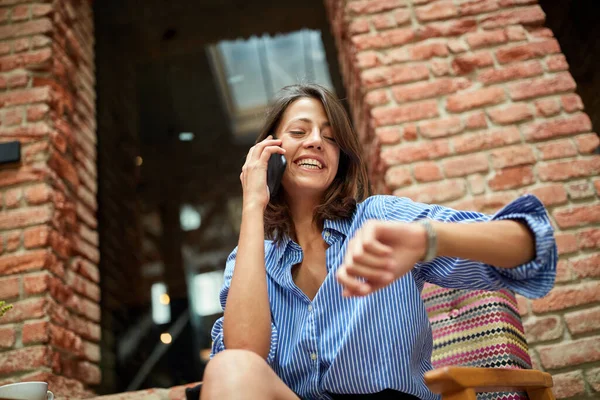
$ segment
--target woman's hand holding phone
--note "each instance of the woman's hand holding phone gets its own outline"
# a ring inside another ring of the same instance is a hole
[[[258,207],[261,211],[265,209],[270,197],[269,190],[267,184],[267,168],[270,157],[274,154],[285,154],[285,150],[279,146],[281,145],[281,139],[274,139],[270,134],[266,139],[253,146],[249,151],[240,176],[243,190],[243,209]]]

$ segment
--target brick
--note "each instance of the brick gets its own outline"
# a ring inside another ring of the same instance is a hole
[[[44,293],[48,291],[50,275],[46,272],[39,272],[41,273],[30,274],[25,276],[23,283],[24,293],[27,295],[32,295]]]
[[[510,41],[520,41],[525,40],[527,39],[526,30],[521,26],[516,25],[518,26],[510,26],[506,28],[506,33],[509,40]]]
[[[535,106],[539,116],[548,117],[553,116],[559,113],[561,109],[560,104],[557,99],[543,99],[535,102]]]
[[[447,43],[448,43],[448,47],[451,53],[456,54],[463,53],[469,50],[469,49],[466,43],[461,39],[449,39]]]
[[[31,103],[42,102],[46,102],[50,101],[50,91],[49,87],[38,87],[36,88],[32,88],[16,90],[0,94],[0,105],[7,107],[16,106]]]
[[[492,55],[488,52],[480,52],[476,53],[470,53],[463,55],[455,57],[451,64],[453,72],[457,75],[462,75],[467,74],[472,72],[478,68],[488,67],[493,65],[493,60]]]
[[[475,19],[467,18],[466,19],[454,20],[447,22],[430,23],[424,26],[420,26],[416,31],[416,38],[419,40],[425,40],[434,37],[450,37],[459,36],[477,29],[477,22]]]
[[[489,31],[485,31],[467,34],[466,37],[467,42],[472,49],[479,49],[485,47],[492,46],[507,42],[508,38],[504,30],[493,30]]]
[[[365,33],[369,32],[370,28],[368,19],[356,19],[351,22],[348,29],[351,34],[356,34]]]
[[[472,175],[467,178],[468,183],[471,194],[475,195],[484,193],[486,189],[486,182],[483,176],[481,175]]]
[[[51,215],[51,210],[46,206],[39,206],[33,207],[0,212],[0,229],[13,229],[31,225],[41,224],[50,221]]]
[[[408,51],[411,60],[417,61],[430,59],[434,57],[446,57],[449,53],[447,45],[443,43],[427,43],[425,44],[418,44],[414,46],[410,49]]]
[[[88,360],[96,363],[100,361],[100,348],[97,344],[86,341],[82,341],[82,350],[84,357]]]
[[[392,28],[396,26],[396,22],[392,17],[391,15],[383,14],[379,14],[381,15],[376,15],[372,17],[371,16],[371,21],[376,30],[382,30]]]
[[[578,200],[588,198],[594,196],[595,192],[593,186],[589,182],[585,181],[580,181],[567,184],[567,189],[570,198],[574,200]]]
[[[78,335],[71,331],[59,326],[50,323],[50,342],[53,346],[74,354],[81,354],[82,350],[82,340]]]
[[[557,283],[562,283],[571,281],[574,279],[574,275],[571,270],[569,260],[559,260],[557,264],[557,269],[555,281]]]
[[[475,154],[471,155],[467,155],[443,161],[442,166],[445,172],[446,176],[450,178],[464,176],[479,172],[487,172],[489,169],[489,164],[486,155],[482,154]]]
[[[48,245],[49,241],[50,233],[50,227],[43,225],[29,228],[24,231],[24,244],[25,248],[29,249]]]
[[[9,75],[8,82],[8,86],[12,89],[25,87],[28,84],[30,77],[27,73],[14,72]]]
[[[464,16],[469,15],[474,15],[498,10],[499,6],[496,0],[471,0],[459,3],[460,10],[460,14]]]
[[[409,23],[411,19],[411,15],[412,15],[411,11],[406,9],[400,9],[393,12],[393,16],[395,21],[396,21],[396,24],[400,26]]]
[[[494,123],[503,125],[519,123],[533,118],[533,114],[529,106],[525,103],[519,103],[517,104],[512,104],[508,106],[490,109],[487,110],[487,114]]]
[[[384,127],[382,128],[377,128],[375,132],[380,144],[387,145],[396,144],[400,142],[400,129],[397,127]]]
[[[529,299],[526,298],[520,295],[516,295],[515,297],[516,297],[519,313],[521,316],[525,316],[530,313],[529,312]]]
[[[528,166],[521,166],[517,167],[513,167],[507,168],[497,171],[494,175],[488,182],[488,186],[494,191],[512,189],[532,184],[535,180],[533,173],[532,167]]]
[[[406,144],[388,148],[382,151],[381,157],[388,166],[399,164],[411,163],[417,161],[440,158],[449,154],[450,152],[449,144],[447,140],[440,139],[435,141]]]
[[[391,125],[435,117],[439,116],[437,101],[433,100],[417,103],[413,103],[396,107],[374,108],[371,112],[376,127],[387,125]]]
[[[587,381],[591,387],[595,392],[600,392],[600,368],[592,368],[594,369],[590,369],[585,372],[585,377]]]
[[[600,140],[597,134],[594,133],[590,134],[580,135],[575,138],[576,145],[580,153],[585,154],[591,153],[595,152],[600,145]]]
[[[560,232],[555,234],[555,238],[557,246],[558,254],[560,255],[572,253],[578,251],[580,247],[577,236],[571,233],[562,233]]]
[[[414,141],[417,139],[418,133],[416,125],[412,124],[407,124],[409,125],[405,125],[402,134],[402,139],[406,141]]]
[[[48,48],[44,48],[40,50],[14,54],[0,57],[0,71],[4,72],[22,68],[28,68],[40,70],[50,69],[50,61],[52,58],[52,51]]]
[[[23,198],[22,189],[20,188],[13,188],[15,189],[10,189],[5,192],[4,201],[5,206],[8,208],[14,208],[19,206],[21,202],[22,196]]]
[[[32,346],[24,348],[0,353],[0,374],[5,375],[50,366],[50,350],[45,346]]]
[[[530,61],[527,62],[509,65],[503,68],[486,70],[479,72],[477,79],[484,84],[487,85],[526,78],[538,76],[544,73],[542,66],[538,61]]]
[[[41,318],[45,315],[45,311],[47,302],[45,298],[33,298],[31,299],[21,300],[12,303],[13,307],[10,311],[2,317],[4,323],[18,322],[30,319]]]
[[[432,74],[437,77],[444,76],[446,76],[450,74],[450,64],[445,60],[432,60],[430,64]]]
[[[579,278],[596,277],[600,277],[600,254],[596,253],[591,255],[580,258],[572,261],[572,268],[575,273]]]
[[[402,83],[407,83],[427,79],[429,76],[429,71],[425,65],[415,65],[411,66],[397,66],[383,67],[367,70],[361,73],[361,81],[366,89],[370,89]]]
[[[415,32],[410,28],[397,28],[374,34],[366,34],[353,36],[351,39],[354,45],[358,51],[373,49],[378,49],[390,47],[401,46],[411,42],[415,39]]]
[[[569,70],[569,65],[564,55],[562,54],[557,54],[555,55],[549,56],[546,62],[547,67],[550,72],[554,72],[565,71]]]
[[[496,51],[496,57],[499,63],[503,64],[510,63],[517,61],[522,61],[537,58],[541,58],[549,54],[560,53],[560,46],[554,38],[550,40],[547,40],[512,46],[500,49]]]
[[[491,15],[480,20],[480,26],[485,29],[489,29],[512,25],[542,25],[545,20],[545,15],[542,9],[537,5],[529,7],[522,7],[506,11],[502,11]]]
[[[569,331],[574,335],[597,331],[600,329],[600,307],[594,307],[594,308],[568,313],[565,316],[565,320],[567,324]],[[600,257],[599,259],[596,261],[600,261]]]
[[[416,7],[416,15],[418,20],[424,22],[430,21],[447,19],[455,17],[459,15],[459,11],[452,1],[439,1],[430,5],[418,7]]]
[[[600,299],[600,282],[595,281],[569,285],[557,286],[552,289],[550,293],[543,298],[532,301],[532,308],[534,312],[539,313],[561,310],[598,302]]]
[[[445,181],[418,185],[418,187],[413,187],[395,190],[393,194],[400,197],[408,197],[414,201],[428,203],[441,203],[457,199],[465,195],[466,191],[466,186],[464,180],[449,180]]]
[[[42,343],[49,343],[49,325],[48,321],[28,321],[23,325],[22,334],[22,340],[23,344]]]
[[[569,73],[561,73],[549,78],[539,78],[528,81],[511,84],[508,87],[510,97],[514,100],[521,100],[535,98],[533,97],[545,96],[553,94],[575,90],[576,84],[572,77]]]
[[[563,333],[563,326],[562,322],[558,316],[550,316],[546,317],[540,317],[532,319],[528,319],[523,325],[525,330],[528,344],[529,344],[552,340],[562,337]]]
[[[23,121],[24,114],[24,110],[21,108],[12,108],[14,109],[9,109],[4,112],[3,119],[3,123],[5,126],[20,125]]]
[[[387,89],[379,89],[381,90],[376,90],[368,92],[365,97],[365,101],[368,105],[373,106],[377,106],[386,104],[390,102],[390,98],[388,94]]]
[[[0,257],[0,274],[5,275],[43,268],[49,260],[49,256],[47,250],[35,250],[25,253],[11,254]]]
[[[471,114],[466,117],[465,125],[467,130],[482,129],[488,126],[485,114],[482,110]]]
[[[361,15],[372,14],[393,10],[397,8],[406,6],[406,0],[380,0],[376,1],[368,0],[363,0],[361,1],[357,1],[349,2],[347,6],[347,10],[352,13],[357,15]]]
[[[31,9],[31,13],[33,18],[37,18],[45,16],[51,13],[54,7],[50,4],[32,4]]]
[[[35,104],[33,105],[27,106],[26,113],[26,117],[28,122],[36,122],[44,119],[48,114],[49,110],[49,106],[46,104]]]
[[[502,146],[515,143],[520,141],[520,133],[516,127],[512,126],[502,130],[490,131],[465,135],[452,139],[452,144],[456,154],[465,153],[483,150]]]
[[[94,301],[99,302],[100,300],[100,290],[98,285],[84,278],[70,270],[67,274],[66,282],[74,291]],[[410,173],[409,176],[410,179]]]
[[[570,207],[566,209],[556,210],[554,211],[553,215],[559,227],[563,229],[600,222],[600,204],[594,204],[590,205],[585,205],[574,207]]]
[[[580,96],[574,93],[570,94],[564,95],[561,98],[562,107],[566,112],[571,113],[578,111],[584,110],[584,105]]]
[[[545,206],[551,206],[563,204],[567,202],[567,192],[563,185],[557,184],[550,184],[552,185],[547,185],[528,190],[528,192],[534,195],[540,199]]]
[[[409,167],[399,166],[393,166],[386,171],[385,178],[385,182],[390,188],[394,189],[412,184],[412,178]]]
[[[43,183],[28,187],[25,191],[25,198],[29,204],[36,205],[42,204],[47,202],[51,200],[53,192],[52,188],[48,184]]]
[[[493,151],[490,153],[493,167],[497,169],[522,165],[534,164],[536,161],[535,156],[531,147],[527,145],[517,145]]]
[[[381,62],[376,52],[362,52],[356,55],[356,60],[357,58],[358,67],[362,69],[375,67],[381,65]]]
[[[543,367],[547,369],[554,369],[563,367],[579,365],[588,362],[592,362],[600,360],[600,337],[582,339],[545,346],[539,346],[538,351]]]
[[[21,245],[21,231],[12,231],[14,232],[9,232],[5,234],[4,235],[4,240],[5,248],[8,252],[12,252],[18,249]]]
[[[589,230],[582,231],[577,234],[578,239],[581,247],[583,249],[596,248],[600,248],[600,229],[587,229]]]
[[[469,92],[452,95],[447,100],[446,107],[448,111],[453,113],[462,112],[475,108],[497,104],[503,102],[505,99],[504,89],[497,87],[492,87]]]
[[[30,17],[30,6],[28,5],[20,5],[22,6],[17,6],[13,8],[11,15],[11,20],[14,21],[20,21],[31,18]]]
[[[0,326],[0,349],[4,349],[13,347],[15,343],[16,339],[16,331],[14,325]]]
[[[415,178],[418,182],[428,182],[437,181],[443,179],[442,171],[437,163],[433,162],[421,162],[413,165],[413,171]]]
[[[0,300],[4,300],[14,298],[19,296],[20,290],[20,276],[14,276],[12,277],[0,278]]]
[[[552,392],[557,399],[569,398],[575,396],[584,394],[586,391],[582,371],[574,371],[572,372],[557,374],[553,374],[552,378],[554,386],[553,385]]]
[[[590,131],[592,127],[590,118],[585,113],[581,113],[575,115],[537,123],[531,123],[523,126],[523,133],[526,140],[530,141],[541,140],[545,140],[556,137],[571,135],[578,133],[585,133]]]
[[[474,209],[478,211],[483,213],[492,214],[496,212],[500,209],[505,206],[509,203],[514,200],[515,196],[514,194],[509,192],[510,193],[500,193],[484,194],[474,197]]]
[[[423,122],[419,124],[419,131],[423,137],[430,138],[435,138],[444,137],[457,134],[463,131],[463,125],[460,117],[456,116],[437,120]]]
[[[451,78],[441,78],[436,80],[408,85],[397,86],[392,89],[392,92],[395,100],[400,103],[410,101],[428,99],[426,98],[438,97],[459,91],[472,85],[468,79],[460,78],[453,79]]]

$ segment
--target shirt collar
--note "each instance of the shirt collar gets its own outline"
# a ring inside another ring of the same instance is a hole
[[[330,220],[324,220],[324,229],[331,229],[336,231],[342,234],[347,237],[349,234],[351,226],[351,219],[344,218],[346,219]]]

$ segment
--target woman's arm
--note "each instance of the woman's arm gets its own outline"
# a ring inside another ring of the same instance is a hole
[[[253,351],[266,359],[270,349],[271,335],[271,318],[266,279],[265,257],[264,250],[264,233],[263,210],[259,207],[249,206],[243,212],[236,262],[224,313],[223,328],[225,347],[229,349],[244,349]]]
[[[468,224],[454,223],[448,223],[433,221],[431,223],[437,237],[437,256],[455,257],[477,261],[498,267],[507,268],[513,268],[531,261],[535,256],[535,240],[534,236],[527,226],[519,222],[511,220],[481,222]],[[419,226],[422,231],[422,235],[426,235],[424,226]]]

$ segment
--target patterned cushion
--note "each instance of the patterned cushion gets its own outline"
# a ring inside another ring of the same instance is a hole
[[[434,285],[426,284],[422,294],[433,330],[433,345],[432,363],[435,368],[452,365],[460,366],[496,368],[531,369],[531,362],[528,352],[528,348],[516,300],[514,294],[508,290],[493,292],[480,290],[474,291],[441,288]],[[526,393],[479,393],[477,399],[496,400],[508,400],[527,399]]]

